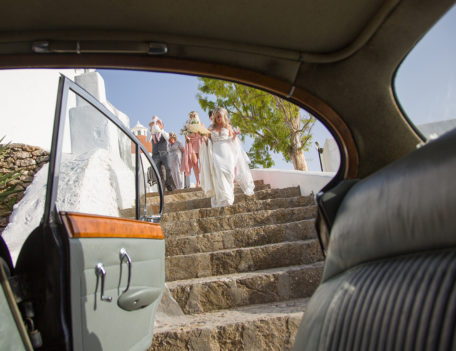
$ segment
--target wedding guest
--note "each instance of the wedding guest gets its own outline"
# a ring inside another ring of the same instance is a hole
[[[199,156],[200,148],[202,141],[202,136],[208,134],[207,128],[200,122],[198,114],[196,111],[191,111],[189,114],[189,118],[185,125],[185,127],[181,130],[181,134],[185,136],[186,143],[185,145],[185,149],[181,165],[181,169],[185,174],[186,176],[190,176],[192,167],[194,172],[196,180],[196,186],[199,187],[200,185],[200,180],[199,175],[200,171],[199,167]]]
[[[213,110],[209,110],[208,115],[211,123],[210,124],[208,128],[210,130],[212,130],[214,121],[214,115]]]
[[[168,153],[169,164],[171,171],[171,175],[173,179],[176,189],[184,189],[184,173],[179,169],[181,168],[182,156],[185,150],[181,142],[177,140],[177,136],[174,132],[169,132],[169,144]]]
[[[173,189],[172,183],[171,172],[169,165],[168,152],[168,146],[169,134],[164,130],[164,126],[162,121],[155,114],[149,124],[150,128],[150,133],[148,136],[147,141],[152,142],[152,158],[160,174],[163,183],[164,183],[167,190],[172,191]],[[164,166],[166,175],[163,174],[162,165]]]

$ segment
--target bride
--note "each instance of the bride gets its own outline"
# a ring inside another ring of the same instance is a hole
[[[233,132],[229,122],[227,111],[223,108],[216,108],[213,112],[213,123],[210,128],[211,134],[205,140],[200,151],[201,173],[201,186],[206,194],[211,197],[211,203],[212,207],[218,207],[232,205],[234,201],[234,182],[235,178],[243,179],[242,185],[247,183],[247,187],[241,186],[243,191],[248,195],[252,195],[254,184],[247,163],[242,153],[242,149],[236,139],[238,132]]]

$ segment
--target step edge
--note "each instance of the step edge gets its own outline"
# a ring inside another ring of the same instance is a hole
[[[242,248],[244,247],[238,248],[228,249],[206,252],[183,255],[168,256],[165,259],[173,257],[180,257],[199,256],[224,253],[238,251],[246,251],[254,249],[259,249],[276,246],[280,246],[301,244],[307,244],[313,242],[318,241],[318,238],[311,238],[311,239],[291,241],[284,241],[277,243],[273,243],[256,246],[248,247]]]
[[[213,235],[218,234],[222,235],[223,234],[228,234],[228,232],[235,232],[246,231],[253,228],[262,228],[276,226],[284,226],[297,223],[306,222],[311,222],[315,221],[315,217],[310,217],[312,218],[308,218],[296,221],[280,223],[272,224],[266,224],[257,226],[245,227],[241,228],[231,229],[220,231],[204,233],[194,234],[196,235],[190,235],[170,237],[167,238],[165,233],[165,239],[174,240],[182,240],[190,238],[196,238],[200,237]]]
[[[306,196],[298,196],[278,198],[265,199],[261,200],[257,200],[256,203],[261,203],[263,204],[269,202],[276,202],[280,201],[284,199],[288,199],[291,201],[298,201],[301,199],[306,199],[312,196],[310,195]],[[209,210],[214,209],[216,208],[208,207],[203,207],[201,208],[189,209],[170,212],[169,213],[165,212],[165,216],[169,215],[180,214],[195,212],[195,213],[201,210]],[[258,211],[256,210],[252,211],[240,212],[238,213],[248,213]],[[218,217],[216,216],[207,216],[203,217],[200,218],[207,218]],[[304,207],[302,206],[293,206],[291,207],[287,207],[287,208]],[[315,204],[310,204],[306,206],[312,206]],[[231,206],[235,206],[238,204],[235,204]],[[278,207],[280,208],[284,208],[286,207]]]
[[[157,318],[154,330],[154,335],[178,330],[185,326],[188,329],[202,329],[233,325],[233,324],[249,322],[260,320],[266,320],[294,316],[298,318],[304,314],[310,297],[293,299],[277,302],[247,305],[234,308],[186,315],[174,317]],[[284,310],[282,312],[274,311],[273,307]],[[252,313],[252,310],[257,310],[262,312]],[[211,325],[204,325],[206,322],[212,322]],[[189,324],[197,324],[194,328]],[[227,315],[231,315],[231,318],[227,318]]]
[[[294,207],[286,207],[269,210],[259,210],[246,212],[236,213],[231,215],[221,216],[215,216],[203,218],[196,218],[185,220],[180,220],[179,222],[201,221],[203,221],[208,218],[225,218],[239,216],[254,213],[259,213],[274,212],[272,211],[278,212],[287,210],[291,210],[296,209],[294,210],[313,208],[317,209],[319,207],[315,204],[310,205]]]
[[[170,290],[178,287],[201,283],[210,283],[220,281],[230,281],[242,279],[246,279],[257,276],[262,276],[270,274],[274,274],[283,272],[287,273],[301,270],[305,270],[319,268],[324,268],[324,261],[317,261],[312,263],[299,265],[286,266],[280,267],[276,267],[260,270],[253,271],[228,274],[213,276],[194,278],[171,281],[165,282],[167,286]]]

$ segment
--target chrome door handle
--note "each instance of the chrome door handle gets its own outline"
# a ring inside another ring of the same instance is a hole
[[[100,296],[102,301],[112,302],[112,297],[104,295],[104,287],[106,272],[102,262],[98,263],[95,269],[95,271],[97,278],[96,284],[96,288],[95,292],[98,288],[98,280],[101,279],[101,289]]]
[[[127,285],[123,292],[125,292],[129,289],[131,280],[132,261],[125,248],[121,248],[119,253],[120,263],[120,267],[119,286],[120,284],[120,280],[122,275],[122,271],[123,261],[126,261],[128,266],[128,272]]]

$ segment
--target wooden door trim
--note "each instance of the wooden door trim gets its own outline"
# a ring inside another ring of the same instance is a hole
[[[61,211],[60,216],[70,238],[127,238],[150,239],[164,239],[163,232],[159,223],[153,223],[129,219],[105,216]]]

